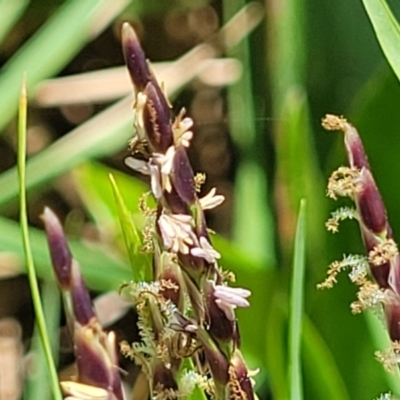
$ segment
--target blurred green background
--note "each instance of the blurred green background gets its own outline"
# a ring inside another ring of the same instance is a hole
[[[133,124],[131,88],[124,70],[103,72],[123,65],[119,34],[121,22],[127,20],[136,28],[144,49],[164,82],[176,112],[183,106],[195,121],[195,137],[189,152],[195,170],[207,173],[206,191],[215,185],[226,198],[226,203],[208,215],[210,227],[217,232],[214,242],[222,255],[222,267],[235,272],[238,285],[252,289],[251,308],[238,311],[242,334],[243,351],[251,369],[260,368],[256,387],[260,399],[284,400],[289,398],[288,316],[295,230],[301,199],[306,199],[304,314],[301,357],[305,399],[374,399],[387,390],[400,395],[400,378],[386,375],[374,356],[384,329],[362,316],[351,316],[350,307],[356,292],[344,273],[336,287],[328,292],[316,291],[316,284],[323,280],[329,263],[345,254],[364,253],[355,222],[344,222],[338,235],[327,234],[323,223],[338,205],[326,199],[325,183],[331,172],[345,161],[341,135],[324,133],[319,123],[326,112],[344,115],[359,129],[396,236],[400,215],[397,192],[400,146],[400,90],[398,81],[383,54],[361,0],[271,0],[249,3],[239,0],[168,0],[84,0],[78,1],[0,0],[0,276],[0,318],[13,316],[22,324],[24,353],[29,350],[34,322],[26,280],[21,274],[25,269],[18,222],[16,159],[16,115],[22,75],[26,72],[29,104],[27,185],[34,257],[43,288],[52,284],[49,260],[39,216],[45,204],[55,209],[74,243],[73,250],[94,293],[117,289],[120,284],[132,278],[108,176],[111,169],[136,222],[141,225],[136,203],[146,188],[145,180],[129,171],[123,163]],[[213,47],[213,53],[191,54],[186,63],[178,59],[205,41]],[[232,22],[229,42],[216,33],[241,9],[240,18]],[[391,11],[400,16],[400,3],[390,1]],[[135,262],[143,262],[139,254]]]

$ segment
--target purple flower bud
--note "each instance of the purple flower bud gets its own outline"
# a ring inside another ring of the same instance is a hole
[[[103,332],[100,327],[94,326],[82,327],[75,330],[74,340],[79,382],[97,387],[103,388],[113,395],[115,399],[123,400],[122,388],[118,368],[116,364],[115,341],[115,336],[111,333],[108,335]]]
[[[176,149],[174,160],[174,165],[173,169],[174,173],[173,178],[173,182],[176,190],[179,195],[187,204],[191,205],[195,202],[197,197],[196,194],[194,178],[192,170],[185,148],[181,146]]]
[[[174,186],[172,186],[172,190],[170,192],[164,191],[163,194],[166,203],[173,214],[185,214],[189,215],[189,210],[188,206],[179,195]]]
[[[152,78],[150,70],[144,53],[134,30],[129,23],[125,22],[122,26],[122,38],[124,58],[133,83],[138,91],[142,91],[146,85]]]
[[[49,208],[45,207],[42,217],[45,227],[50,254],[53,266],[59,285],[64,289],[69,286],[71,275],[71,270],[72,256],[65,236],[62,227],[58,218]]]
[[[222,388],[226,386],[229,380],[229,364],[224,354],[220,351],[216,345],[212,343],[211,337],[207,342],[203,343],[204,347],[204,352],[205,358],[209,367],[214,380],[216,384]]]
[[[362,223],[366,228],[376,234],[384,234],[387,227],[387,216],[385,207],[380,194],[370,171],[364,168],[360,174],[362,182],[362,188],[360,192],[356,193],[356,200]]]
[[[230,312],[225,311],[225,309],[216,303],[220,300],[216,297],[214,284],[209,280],[204,287],[204,291],[206,299],[207,313],[209,327],[208,330],[213,338],[219,341],[226,342],[233,341],[236,345],[236,326],[237,326],[233,308],[230,308]]]
[[[249,400],[254,400],[254,393],[252,384],[248,374],[248,371],[241,354],[239,351],[235,351],[231,359],[230,380],[231,398],[239,398]]]
[[[88,291],[84,282],[77,262],[73,260],[71,268],[72,275],[70,291],[71,298],[74,316],[74,319],[82,326],[89,324],[92,319],[96,317],[91,299]]]
[[[147,97],[146,103],[143,112],[143,119],[149,144],[153,147],[154,151],[162,154],[166,153],[168,149],[173,143],[173,136],[169,106],[163,94],[157,83],[149,82],[144,89],[144,93]]]
[[[346,122],[344,131],[345,135],[345,143],[348,156],[351,167],[356,168],[360,170],[363,168],[370,169],[369,163],[361,140],[356,129],[350,124]]]

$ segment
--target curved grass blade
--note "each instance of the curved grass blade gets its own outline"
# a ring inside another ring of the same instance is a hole
[[[229,120],[230,132],[242,155],[236,175],[235,189],[234,232],[234,237],[246,253],[254,255],[255,259],[263,259],[268,266],[274,266],[275,262],[273,231],[273,218],[267,202],[268,194],[267,178],[263,167],[264,161],[264,153],[258,144],[262,142],[261,131],[256,124],[254,94],[252,88],[252,83],[249,41],[248,37],[229,51],[229,55],[237,58],[244,64],[241,79],[229,88],[228,95],[229,109],[233,111],[229,113]],[[246,2],[241,0],[223,2],[225,19],[231,18],[235,11],[243,7]],[[257,11],[262,17],[263,8]],[[252,207],[247,206],[252,203]]]
[[[75,258],[79,260],[85,280],[89,288],[101,291],[115,290],[119,285],[132,279],[131,272],[122,261],[117,258],[112,256],[106,251],[98,246],[90,245],[76,241],[70,241],[70,246]],[[17,259],[17,267],[19,273],[26,273],[25,265],[22,260],[24,255],[23,247],[21,243],[21,239],[20,228],[16,222],[0,217],[0,232],[7,232],[0,237],[0,251],[14,254]],[[33,252],[33,258],[37,273],[41,278],[48,277],[53,278],[51,263],[47,246],[46,238],[43,232],[31,227],[30,232],[30,241]]]
[[[363,0],[363,3],[373,27],[379,43],[386,58],[397,77],[400,81],[400,27],[396,19],[385,0]]]
[[[27,190],[32,189],[71,169],[78,164],[89,159],[107,155],[124,147],[132,135],[132,96],[128,96],[112,106],[103,111],[75,129],[29,160],[27,172]],[[184,85],[198,75],[201,71],[202,66],[201,61],[211,59],[219,54],[221,41],[228,47],[235,45],[260,21],[258,7],[249,5],[237,13],[215,36],[218,46],[210,44],[201,44],[195,47],[164,70],[159,80],[167,83],[170,98],[174,96]],[[17,180],[17,172],[15,168],[11,168],[0,176],[0,186],[2,190],[0,194],[0,206],[9,201],[15,199],[18,193]],[[239,29],[246,21],[250,20],[245,30]],[[0,92],[2,92],[1,79],[0,77]],[[0,127],[2,122],[0,113]],[[224,40],[227,36],[230,40]],[[53,160],[57,160],[56,165]],[[52,168],[47,167],[52,164]]]
[[[28,271],[28,276],[39,333],[46,360],[46,364],[50,380],[51,389],[55,400],[62,400],[57,373],[54,362],[43,310],[40,295],[33,259],[30,242],[28,229],[27,208],[25,185],[25,170],[26,148],[26,134],[27,112],[27,100],[25,84],[25,79],[24,79],[21,92],[19,107],[18,136],[18,163],[20,194],[20,220],[22,232],[22,238]]]
[[[143,246],[142,240],[136,227],[131,214],[126,206],[118,187],[113,176],[110,173],[109,177],[113,190],[118,211],[118,214],[125,243],[132,270],[134,282],[138,282],[145,279],[150,280],[151,278],[151,267],[152,263],[149,254],[143,253],[141,249]]]
[[[346,387],[338,368],[328,347],[310,319],[306,315],[303,322],[303,345],[304,349],[303,356],[305,371],[310,371],[309,373],[313,383],[313,387],[316,394],[315,398],[322,398],[326,400],[351,400]]]
[[[291,289],[289,328],[289,376],[290,400],[303,400],[303,388],[301,370],[301,343],[302,331],[303,309],[303,301],[304,295],[303,291],[304,285],[305,253],[305,242],[306,224],[305,219],[306,203],[303,199],[300,204],[300,209],[295,238],[293,266]]]
[[[36,373],[32,376],[27,375],[27,381],[25,385],[24,396],[24,400],[36,400],[40,398],[42,400],[51,400],[51,394],[48,385],[48,380],[46,372],[46,360],[40,342],[37,325],[36,324],[33,336],[32,344],[31,348],[33,349],[35,360],[35,367]],[[55,357],[58,353],[59,326],[61,305],[61,299],[58,287],[52,281],[48,280],[42,283],[41,288],[42,300],[46,322],[50,336],[50,341]]]
[[[0,101],[0,132],[15,114],[18,100],[18,87],[21,75],[27,71],[27,89],[33,92],[39,82],[58,73],[91,38],[102,31],[127,4],[129,0],[96,0],[74,1],[66,1],[57,11],[0,70],[0,91],[2,95]]]
[[[22,14],[26,8],[29,2],[28,0],[21,0],[17,1],[13,0],[0,0],[0,43],[1,43],[17,21]]]

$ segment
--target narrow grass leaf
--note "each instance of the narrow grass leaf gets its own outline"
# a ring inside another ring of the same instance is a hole
[[[303,310],[304,295],[303,291],[304,285],[306,226],[305,216],[306,210],[306,202],[302,199],[298,219],[295,240],[290,302],[289,333],[289,376],[290,400],[303,400],[303,390],[301,366],[301,342],[302,332]]]
[[[273,219],[267,201],[268,195],[267,178],[263,168],[265,153],[259,143],[263,142],[260,136],[262,131],[256,125],[254,94],[252,87],[252,66],[250,60],[249,40],[247,38],[229,51],[229,55],[238,58],[242,64],[242,76],[235,84],[230,86],[228,90],[229,124],[229,130],[242,155],[236,173],[235,192],[234,228],[234,239],[239,243],[243,250],[257,258],[264,260],[266,266],[273,266],[275,262],[273,231]],[[224,17],[227,21],[239,9],[245,5],[245,1],[237,0],[224,3]]]
[[[48,380],[46,372],[46,361],[44,352],[40,342],[40,338],[37,325],[36,324],[33,336],[31,350],[33,351],[35,362],[35,372],[32,377],[28,375],[24,393],[24,400],[36,400],[40,398],[42,400],[50,400],[52,397],[48,385]],[[44,280],[41,285],[41,294],[47,328],[49,333],[52,351],[57,364],[58,344],[60,328],[59,324],[60,318],[61,302],[61,298],[58,287],[51,280]]]
[[[151,259],[148,254],[142,252],[143,243],[138,231],[132,218],[132,216],[125,204],[117,185],[112,174],[110,174],[109,178],[113,189],[121,227],[131,266],[133,275],[133,281],[138,282],[147,279],[147,280],[151,279]]]
[[[0,43],[2,43],[7,35],[24,11],[29,3],[29,0],[17,0],[19,1],[11,0],[0,0]]]
[[[26,149],[26,135],[27,113],[27,100],[25,82],[24,78],[20,99],[19,108],[18,133],[18,163],[20,194],[20,220],[22,232],[22,238],[26,260],[29,281],[35,313],[42,345],[46,360],[46,365],[50,381],[51,389],[55,400],[62,400],[57,373],[52,353],[44,314],[41,301],[40,294],[32,253],[29,236],[29,230],[27,214],[27,204],[25,186],[25,171]]]
[[[119,285],[132,279],[130,269],[119,259],[112,255],[102,246],[75,241],[68,241],[75,259],[79,261],[85,281],[90,288],[99,291],[115,290]],[[24,253],[23,247],[21,241],[21,235],[19,226],[16,222],[0,217],[0,232],[7,232],[0,237],[0,251],[12,253],[17,256],[20,273],[27,272],[23,261]],[[30,241],[33,252],[33,258],[37,273],[42,278],[53,278],[53,274],[51,266],[51,262],[44,232],[31,227],[30,232]]]
[[[132,97],[127,97],[78,127],[29,160],[27,164],[27,190],[39,186],[61,174],[71,170],[75,166],[91,158],[100,157],[121,149],[128,141],[132,134],[132,116],[131,111]],[[11,168],[0,176],[0,186],[5,189],[0,192],[0,205],[15,199],[17,193],[16,178],[17,172],[15,168]]]
[[[16,112],[16,106],[18,98],[18,83],[23,72],[27,71],[27,89],[33,93],[36,86],[39,82],[56,74],[69,62],[88,41],[103,30],[124,7],[128,4],[128,0],[97,0],[71,1],[66,1],[57,11],[0,70],[0,91],[2,95],[0,101],[0,133]]]
[[[41,152],[30,159],[28,163],[27,176],[27,190],[37,187],[71,169],[78,164],[92,158],[101,157],[121,149],[128,141],[132,135],[132,96],[128,96],[81,125]],[[170,98],[174,96],[185,84],[202,72],[202,61],[212,59],[221,51],[208,44],[200,44],[173,63],[159,76],[159,80],[168,84]],[[235,36],[236,41],[226,43],[227,47],[234,45],[239,41],[260,21],[259,14],[260,7],[253,7],[248,6],[238,13],[217,33],[217,37],[222,40],[225,34],[231,33],[241,26],[247,19],[252,19],[252,24]],[[16,198],[18,194],[17,177],[17,172],[15,168],[11,168],[0,176],[0,186],[2,190],[0,194],[0,206]],[[257,15],[250,18],[248,14],[249,10],[257,11]],[[0,78],[0,92],[2,87]],[[71,18],[68,23],[75,19]],[[89,4],[91,0],[84,4]]]
[[[149,190],[149,185],[136,177],[108,167],[98,162],[92,161],[80,165],[74,169],[73,174],[74,181],[76,184],[80,195],[87,210],[94,220],[99,228],[105,227],[108,229],[120,228],[118,222],[118,210],[116,206],[114,192],[109,179],[109,175],[112,174],[118,183],[118,188],[128,210],[135,216],[139,211],[139,201],[145,192]],[[149,206],[153,207],[155,204],[151,196],[149,199]]]
[[[386,58],[397,77],[400,81],[400,27],[396,19],[385,0],[362,0],[373,27],[379,43]]]
[[[309,318],[306,315],[303,322],[303,339],[302,343],[304,348],[303,356],[305,372],[308,375],[315,394],[314,398],[329,400],[350,400],[345,384],[331,352],[321,336]]]
[[[289,400],[289,389],[287,383],[287,342],[285,338],[287,330],[287,307],[283,306],[287,300],[287,296],[277,289],[276,291],[269,294],[270,311],[266,315],[266,327],[265,334],[266,346],[265,355],[269,379],[270,388],[273,400]],[[278,286],[280,285],[278,280],[273,283]]]

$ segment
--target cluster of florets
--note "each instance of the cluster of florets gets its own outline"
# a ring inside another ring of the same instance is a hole
[[[194,177],[186,152],[192,138],[193,121],[185,115],[184,110],[172,121],[168,102],[163,91],[152,73],[133,29],[124,23],[122,33],[125,60],[135,88],[135,123],[136,135],[130,145],[132,155],[126,159],[127,165],[136,171],[150,176],[151,193],[157,202],[156,209],[149,209],[144,197],[139,205],[147,222],[143,232],[143,250],[152,254],[151,282],[126,283],[121,288],[121,294],[134,304],[138,317],[138,327],[141,340],[133,344],[121,343],[120,348],[123,354],[132,358],[142,369],[133,389],[133,397],[169,400],[188,397],[196,386],[205,391],[209,397],[221,400],[254,400],[252,381],[240,351],[240,340],[235,311],[236,307],[248,307],[250,293],[247,289],[228,287],[228,281],[233,275],[222,271],[218,265],[220,254],[213,248],[203,212],[224,202],[224,196],[216,194],[215,187],[201,199],[197,194],[205,180],[204,174]],[[52,212],[46,209],[43,215],[54,269],[64,299],[68,323],[74,341],[78,372],[77,381],[62,383],[64,391],[72,399],[98,398],[106,400],[123,400],[123,392],[118,367],[114,332],[107,333],[102,330],[80,272],[78,263],[73,259],[60,223]]]
[[[229,287],[225,276],[218,265],[220,254],[212,245],[209,230],[205,222],[204,211],[220,205],[225,199],[214,189],[199,199],[198,194],[205,179],[204,175],[194,176],[186,151],[193,136],[193,122],[183,110],[173,119],[164,91],[152,73],[134,31],[127,23],[123,25],[123,44],[125,60],[135,89],[134,120],[136,135],[130,144],[131,156],[127,157],[126,164],[135,171],[149,176],[151,192],[157,203],[156,209],[152,212],[144,233],[146,248],[153,252],[153,282],[128,284],[121,292],[134,303],[138,316],[141,341],[130,345],[123,342],[122,351],[142,367],[151,397],[159,399],[173,399],[187,396],[189,389],[197,385],[214,399],[254,399],[251,379],[239,350],[239,335],[235,312],[235,307],[248,307],[249,290]]]
[[[349,277],[358,287],[357,299],[351,306],[353,312],[358,313],[366,309],[373,309],[379,314],[384,316],[392,345],[388,352],[382,353],[377,353],[377,357],[389,370],[399,365],[400,357],[400,261],[398,248],[392,236],[392,230],[389,224],[385,207],[374,179],[360,138],[356,129],[343,118],[327,114],[322,124],[328,130],[339,130],[344,132],[345,142],[349,166],[341,167],[330,176],[327,193],[329,197],[335,200],[339,197],[349,197],[355,204],[355,208],[341,208],[333,213],[326,225],[329,231],[337,232],[341,221],[345,219],[354,219],[358,221],[362,237],[366,250],[366,255],[358,256],[353,255],[344,257],[341,261],[335,261],[330,265],[326,280],[317,286],[321,288],[331,288],[336,282],[336,278],[339,272],[345,269],[350,269]]]

